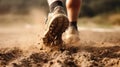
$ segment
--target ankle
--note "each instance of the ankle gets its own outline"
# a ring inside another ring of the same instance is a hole
[[[78,30],[77,23],[77,21],[73,21],[69,23],[69,26],[71,26],[75,28],[77,30]]]
[[[50,7],[50,12],[53,12],[54,8],[58,6],[64,7],[63,6],[63,2],[61,1],[57,1],[53,2],[49,7]]]

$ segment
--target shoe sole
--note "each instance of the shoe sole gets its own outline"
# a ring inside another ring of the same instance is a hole
[[[46,33],[44,38],[43,39],[43,43],[46,45],[55,45],[60,44],[61,41],[62,43],[62,33],[65,32],[65,31],[67,28],[69,24],[68,18],[67,17],[63,15],[58,15],[60,16],[57,16],[50,20],[52,21],[50,23],[52,24],[50,24],[48,29]]]

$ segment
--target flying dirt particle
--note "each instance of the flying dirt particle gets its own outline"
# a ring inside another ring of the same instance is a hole
[[[50,64],[51,65],[54,63],[51,61]]]
[[[40,43],[36,43],[39,45],[40,45]]]
[[[56,60],[58,61],[56,62],[61,64],[62,62],[60,60]]]

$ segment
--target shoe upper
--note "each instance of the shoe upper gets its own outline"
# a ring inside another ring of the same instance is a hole
[[[79,35],[79,33],[78,29],[77,29],[73,26],[69,26],[67,30],[65,31],[68,33],[74,35]]]
[[[65,33],[64,33],[62,38],[66,44],[74,44],[78,42],[79,42],[80,38],[79,35],[79,31],[73,26],[69,26]]]
[[[47,29],[51,23],[52,19],[61,15],[66,16],[67,18],[66,13],[63,7],[59,6],[58,6],[54,8],[53,12],[50,12],[47,17],[45,22],[46,26],[46,29],[44,30],[48,30]]]
[[[59,6],[55,7],[55,9],[53,11],[53,13],[57,14],[56,13],[66,14],[64,8],[60,6]]]
[[[54,8],[53,12],[50,12],[48,15],[47,19],[46,20],[46,24],[48,20],[49,21],[53,16],[54,18],[54,16],[59,14],[60,15],[65,15],[66,17],[66,13],[63,7],[59,6],[58,6]]]

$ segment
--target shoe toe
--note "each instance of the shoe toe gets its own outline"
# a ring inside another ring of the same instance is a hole
[[[80,38],[78,34],[65,34],[63,37],[64,42],[67,44],[73,44],[80,41]]]

